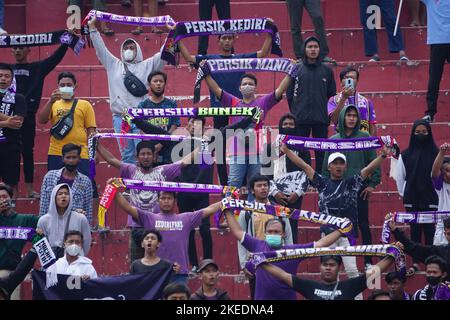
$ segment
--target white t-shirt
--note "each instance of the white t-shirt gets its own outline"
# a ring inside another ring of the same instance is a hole
[[[77,260],[69,264],[65,256],[58,259],[55,264],[57,274],[62,274],[76,276],[84,276],[86,275],[90,277],[90,279],[94,279],[98,277],[95,269],[94,268],[90,259],[82,256],[79,256]]]

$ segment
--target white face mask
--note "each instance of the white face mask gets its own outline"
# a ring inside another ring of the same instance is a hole
[[[76,244],[73,244],[66,247],[66,253],[71,256],[78,256],[81,252],[81,247]]]
[[[246,84],[247,85],[242,85],[240,88],[241,94],[242,92],[243,97],[248,97],[254,95],[255,91],[256,91],[256,87],[255,86]]]
[[[62,97],[64,100],[68,100],[72,99],[72,98],[74,94],[74,87],[73,87],[63,86],[65,87],[60,87],[59,90],[61,93]]]
[[[0,94],[5,94],[6,93],[8,89],[6,88],[4,89],[0,88]]]
[[[123,52],[123,56],[126,61],[132,61],[134,59],[134,55],[135,55],[133,50],[128,49]]]

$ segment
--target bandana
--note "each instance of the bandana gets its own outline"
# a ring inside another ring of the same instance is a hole
[[[15,240],[22,240],[31,241],[35,234],[35,229],[31,228],[19,227],[11,227],[3,226],[5,227],[0,227],[0,239]]]
[[[155,191],[187,192],[195,193],[199,193],[222,194],[228,196],[238,197],[239,193],[238,189],[234,187],[216,185],[206,184],[202,184],[182,183],[162,181],[147,181],[127,179],[117,178],[118,182],[106,185],[105,190],[101,198],[99,206],[98,215],[99,226],[103,228],[105,227],[105,215],[111,204],[117,191],[121,187],[131,189]]]
[[[431,223],[437,223],[442,222],[445,218],[450,217],[450,211],[444,211],[440,212],[436,211],[431,211],[427,212],[396,212],[387,214],[384,221],[382,231],[381,238],[381,242],[384,244],[390,243],[391,237],[391,231],[389,227],[389,222],[391,221],[399,223],[416,223],[420,224]]]
[[[352,256],[373,256],[384,257],[389,256],[394,258],[397,271],[402,275],[406,275],[406,260],[402,251],[396,245],[362,245],[360,246],[354,246],[330,248],[308,248],[286,249],[264,252],[254,253],[251,258],[246,264],[246,269],[253,273],[255,272],[257,267],[262,263],[269,263],[290,260],[301,260],[305,258],[317,257],[329,255]]]
[[[284,58],[249,58],[245,59],[221,59],[207,60],[205,64],[198,69],[194,91],[194,103],[199,103],[200,97],[201,81],[209,74],[229,72],[244,71],[254,71],[252,72],[264,71],[279,72],[288,74],[292,77],[296,77],[298,70],[298,65],[293,60]]]
[[[394,139],[389,136],[371,137],[364,138],[342,139],[330,139],[312,138],[288,135],[278,135],[281,142],[300,150],[305,149],[309,149],[323,151],[351,151],[368,150],[380,148],[384,146],[391,148],[394,158],[397,160],[400,154],[400,149],[395,139]]]
[[[271,215],[276,217],[293,219],[301,221],[305,221],[317,224],[325,225],[334,229],[338,230],[349,239],[350,244],[354,245],[356,242],[352,234],[353,224],[348,218],[342,218],[324,214],[320,214],[308,211],[296,209],[292,209],[285,207],[266,204],[255,202],[250,202],[243,200],[225,198],[222,200],[221,211],[214,217],[217,225],[224,210],[233,210],[235,213],[243,210],[256,212]]]
[[[79,55],[82,47],[85,45],[85,41],[79,37],[67,31],[63,30],[56,31],[36,34],[8,35],[0,36],[0,48],[15,47],[47,46],[48,45],[65,44],[69,46],[73,50],[76,55]]]
[[[272,36],[272,42],[271,53],[282,56],[281,41],[277,26],[270,19],[264,18],[249,18],[247,19],[217,20],[203,21],[178,22],[174,30],[171,30],[168,35],[162,48],[161,58],[165,60],[170,64],[176,65],[175,52],[177,51],[176,44],[179,40],[189,37],[205,35],[233,34],[244,33],[270,33]]]

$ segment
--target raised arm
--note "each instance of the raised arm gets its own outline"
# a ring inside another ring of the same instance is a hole
[[[219,210],[220,210],[221,206],[221,201],[219,201],[207,207],[202,210],[203,211],[202,218],[206,218],[214,214]]]
[[[384,146],[379,156],[375,158],[372,162],[370,162],[368,166],[367,166],[361,170],[361,175],[364,181],[369,175],[370,175],[380,166],[382,162],[388,155],[390,151],[390,149],[386,146]]]
[[[206,82],[209,88],[214,94],[216,96],[218,100],[220,100],[222,95],[222,90],[214,79],[209,75],[207,75],[205,79]]]
[[[238,241],[240,241],[242,240],[244,236],[244,232],[239,224],[234,217],[234,216],[230,210],[225,210],[224,213],[226,217],[228,223],[228,227],[229,227],[231,232]]]
[[[319,240],[314,242],[315,246],[314,245],[315,248],[328,247],[338,240],[342,235],[340,231],[338,230],[336,230],[331,233],[327,235]]]
[[[271,48],[272,44],[272,36],[270,33],[266,33],[265,41],[264,41],[263,45],[259,51],[257,51],[257,58],[263,58],[267,57],[270,53]]]
[[[272,264],[268,263],[264,263],[259,266],[259,267],[263,269],[286,284],[290,287],[292,288],[293,287],[292,274],[291,274],[276,266]]]
[[[196,60],[195,56],[190,54],[189,50],[187,48],[184,44],[182,40],[178,41],[178,47],[180,51],[181,54],[186,61],[187,62],[193,64],[197,61]]]
[[[391,257],[386,257],[384,258],[375,265],[379,268],[381,274],[388,270],[391,265],[394,261],[395,260]],[[375,270],[371,268],[366,271],[366,277],[369,278],[375,272],[376,272]]]
[[[277,100],[281,99],[283,95],[284,94],[291,83],[292,82],[292,78],[290,75],[286,75],[284,79],[281,82],[278,87],[275,91],[275,96]]]
[[[330,115],[330,119],[335,125],[337,124],[339,120],[339,116],[341,111],[345,105],[346,100],[354,93],[354,90],[350,87],[344,87],[344,88],[341,94],[341,98],[340,99],[336,105],[336,107]]]
[[[117,59],[107,48],[100,34],[96,28],[95,25],[96,18],[94,16],[88,23],[90,37],[98,58],[101,63],[105,68],[109,68],[112,63]]]
[[[52,106],[56,101],[61,99],[61,94],[59,90],[60,89],[55,89],[52,93],[50,97],[50,99],[47,103],[41,110],[38,114],[38,122],[42,124],[46,124],[50,119],[51,109],[52,111]]]
[[[296,154],[287,148],[287,146],[283,143],[280,148],[281,151],[297,166],[305,172],[309,180],[313,180],[315,172],[315,170]]]
[[[441,145],[440,148],[438,155],[437,155],[433,164],[431,175],[434,178],[439,177],[441,174],[441,169],[446,151],[450,148],[450,144],[449,143],[445,143]]]
[[[119,207],[129,214],[135,220],[140,222],[139,217],[137,209],[130,204],[123,196],[120,192],[116,192],[115,197],[115,201]],[[116,178],[110,178],[107,183],[109,184],[114,182],[115,181],[118,183]]]
[[[97,144],[97,150],[107,163],[114,167],[118,169],[120,169],[122,162],[113,156],[101,143],[101,139],[100,138]]]

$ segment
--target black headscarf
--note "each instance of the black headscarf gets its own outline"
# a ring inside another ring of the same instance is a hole
[[[404,202],[419,205],[420,199],[424,200],[429,204],[437,204],[438,199],[433,187],[431,177],[431,172],[434,161],[439,151],[437,146],[434,141],[430,124],[428,121],[421,119],[414,122],[412,129],[408,148],[402,152],[402,159],[405,166],[406,174],[406,187],[404,197]],[[420,141],[415,133],[416,128],[421,124],[427,128],[428,134],[424,140]]]

